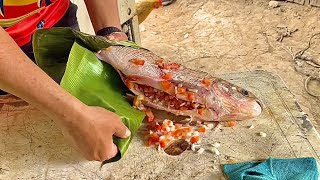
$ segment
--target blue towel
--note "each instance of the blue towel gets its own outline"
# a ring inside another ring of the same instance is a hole
[[[269,158],[262,162],[251,162],[231,164],[225,164],[223,167],[225,173],[230,180],[318,180],[319,177],[317,163],[315,158],[306,158],[281,159],[273,158]]]

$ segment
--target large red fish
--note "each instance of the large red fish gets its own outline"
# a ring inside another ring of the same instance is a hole
[[[261,103],[257,97],[250,92],[244,89],[222,79],[211,76],[204,72],[192,70],[176,63],[167,61],[147,50],[129,47],[119,46],[112,46],[97,52],[97,57],[111,65],[118,71],[129,89],[136,95],[140,95],[143,105],[166,111],[178,115],[189,116],[202,121],[216,121],[243,120],[253,118],[257,116],[261,113],[262,109]]]

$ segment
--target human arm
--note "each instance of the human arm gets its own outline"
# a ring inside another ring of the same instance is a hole
[[[103,28],[108,27],[115,27],[121,30],[121,26],[118,8],[117,0],[85,0],[85,3],[95,32],[96,32]],[[111,40],[127,40],[127,37],[125,33],[121,32],[122,33],[112,33],[108,38]]]
[[[117,147],[113,144],[112,137],[114,135],[124,138],[129,136],[130,132],[122,122],[120,118],[115,114],[102,108],[96,107],[90,107],[84,104],[64,90],[30,60],[20,49],[10,36],[0,26],[0,88],[21,98],[36,107],[51,118],[62,130],[65,136],[71,143],[77,149],[89,160],[97,160],[102,161],[114,157],[117,153]]]

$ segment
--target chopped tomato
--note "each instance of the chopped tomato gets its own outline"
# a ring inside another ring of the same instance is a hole
[[[166,142],[162,141],[160,141],[160,144],[161,148],[166,148],[167,144]]]
[[[175,63],[169,63],[171,64],[165,63],[163,59],[158,59],[160,60],[156,60],[155,62],[156,66],[157,64],[159,68],[164,69],[172,69],[174,70],[179,68],[180,66],[179,64]]]
[[[212,81],[206,78],[205,77],[202,81],[202,84],[206,86],[210,86],[212,82]]]
[[[160,68],[164,69],[168,69],[166,70],[170,69],[170,65],[165,63],[164,63],[162,67]]]
[[[181,136],[182,132],[180,129],[176,129],[178,130],[175,130],[172,134],[173,137],[177,138]]]
[[[190,143],[194,144],[195,143],[199,142],[200,138],[199,136],[192,136],[190,139]]]
[[[163,81],[162,80],[161,85],[164,90],[168,90],[172,87],[172,83],[167,81]]]
[[[149,108],[145,110],[145,113],[147,117],[147,121],[150,122],[154,121],[155,117],[151,110],[151,108],[150,110]]]
[[[166,148],[169,142],[169,140],[165,138],[163,139],[162,139],[159,141],[161,148]]]
[[[187,99],[192,102],[195,100],[195,96],[194,93],[190,92],[186,93],[188,94]]]
[[[131,81],[127,79],[125,81],[126,86],[130,89],[133,89],[134,87],[134,83]]]
[[[169,132],[165,133],[166,138],[171,139],[172,137],[172,132]]]
[[[181,137],[182,139],[186,139],[187,137],[187,133],[189,132],[183,131],[182,130]]]
[[[235,127],[236,123],[235,121],[228,121],[227,124],[227,126],[233,128],[231,127]]]
[[[156,130],[161,130],[161,126],[158,124],[156,124],[155,127]]]
[[[180,129],[182,126],[182,124],[177,124],[179,123],[175,124],[175,128],[178,129]]]
[[[156,60],[155,63],[157,65],[162,64],[160,63],[164,63],[164,60],[162,59],[158,59],[160,60]]]
[[[136,59],[131,59],[130,62],[134,63],[136,65],[143,66],[145,62],[144,60],[135,58]]]
[[[192,131],[192,127],[183,127],[180,129],[184,132],[188,133]]]
[[[186,89],[182,87],[178,87],[177,90],[178,93],[185,93],[186,91]]]
[[[206,127],[199,127],[198,130],[198,132],[203,133],[204,133],[206,129],[204,128]]]
[[[152,140],[149,138],[147,143],[147,147],[149,147],[154,144]]]
[[[162,75],[162,79],[167,80],[168,80],[172,79],[173,75],[172,73],[169,73],[165,74],[163,77]]]
[[[180,65],[176,63],[172,63],[168,66],[170,66],[170,69],[176,69],[180,68]]]
[[[161,126],[161,130],[166,131],[168,126],[166,123],[163,123]]]
[[[203,114],[205,110],[205,108],[201,108],[197,110],[197,112],[199,115],[203,115]]]
[[[155,62],[156,66],[157,64],[159,68],[162,69],[168,69],[168,68],[163,59],[158,59],[160,60],[156,60]]]
[[[149,139],[153,140],[151,141],[154,142],[159,142],[159,135],[157,133],[153,133],[149,135]]]

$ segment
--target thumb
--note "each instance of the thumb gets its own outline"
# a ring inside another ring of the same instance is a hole
[[[118,126],[115,131],[114,135],[121,138],[127,138],[131,135],[131,131],[122,123],[124,122],[120,122]]]
[[[109,157],[108,159],[110,159],[114,157],[118,154],[118,148],[117,147],[113,142],[112,145]]]
[[[118,150],[117,146],[113,143],[112,143],[110,148],[109,144],[107,147],[108,151],[105,155],[104,153],[100,159],[100,157],[93,159],[95,160],[103,162],[107,160],[109,160],[114,157],[118,154]]]

